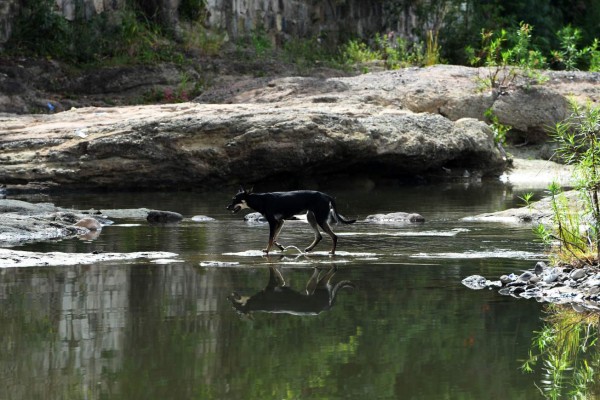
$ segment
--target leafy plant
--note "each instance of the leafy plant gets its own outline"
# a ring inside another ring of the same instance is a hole
[[[342,64],[339,60],[339,57],[325,45],[319,37],[314,36],[307,39],[294,38],[285,42],[283,46],[283,55],[285,60],[292,63],[301,70],[321,65],[337,68],[342,68]]]
[[[438,43],[438,33],[436,30],[435,35],[432,30],[428,30],[426,37],[426,50],[424,60],[424,65],[429,66],[434,65],[440,63],[441,57],[440,55],[441,49]]]
[[[478,51],[469,45],[466,49],[471,65],[487,67],[485,76],[479,80],[484,88],[505,90],[515,83],[518,77],[524,77],[529,81],[542,82],[546,79],[537,71],[545,66],[546,62],[541,52],[533,48],[531,40],[531,33],[534,28],[530,25],[522,22],[514,34],[510,34],[505,29],[495,32],[483,30],[481,34],[481,43]]]
[[[342,46],[341,51],[342,55],[342,59],[345,63],[350,64],[362,63],[375,60],[382,59],[382,54],[378,51],[372,49],[368,47],[366,43],[358,40],[349,40],[346,44]]]
[[[266,55],[268,51],[272,50],[272,45],[271,41],[264,30],[265,29],[257,29],[252,32],[250,36],[250,41],[256,55],[262,57]]]
[[[491,108],[489,108],[484,112],[484,116],[491,121],[490,127],[494,134],[494,142],[498,145],[504,145],[506,141],[506,136],[508,132],[512,129],[512,126],[500,123],[498,117],[496,116]]]
[[[563,65],[566,70],[576,70],[581,59],[589,50],[589,48],[582,49],[578,49],[578,43],[581,39],[581,30],[568,25],[558,31],[557,35],[560,42],[560,50],[556,50],[552,52],[555,61]]]
[[[581,195],[584,202],[583,214],[589,227],[587,234],[589,238],[589,248],[590,252],[596,251],[596,260],[600,260],[600,202],[599,198],[600,186],[600,131],[600,107],[589,102],[584,106],[579,105],[576,100],[570,100],[571,113],[565,120],[557,123],[552,135],[554,140],[558,145],[557,154],[564,161],[575,166],[575,186]]]

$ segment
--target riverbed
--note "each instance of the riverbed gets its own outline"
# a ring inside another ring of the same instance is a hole
[[[61,194],[44,199],[60,207],[84,209],[148,208],[180,212],[185,220],[176,224],[152,225],[141,219],[121,219],[92,237],[23,245],[15,250],[76,253],[157,251],[175,253],[176,257],[67,266],[0,268],[0,386],[3,399],[59,398],[164,399],[213,398],[217,399],[324,398],[346,399],[537,398],[539,376],[523,374],[518,367],[527,356],[532,337],[541,327],[543,306],[532,300],[519,300],[490,290],[474,291],[461,285],[462,278],[475,274],[494,277],[531,268],[545,254],[528,225],[469,221],[461,218],[522,205],[520,198],[528,191],[542,192],[523,184],[516,188],[497,182],[348,189],[339,184],[325,190],[336,198],[338,209],[345,217],[359,219],[354,225],[334,225],[339,237],[337,255],[329,256],[330,239],[326,236],[312,254],[298,252],[312,242],[312,232],[304,221],[287,221],[279,240],[290,249],[264,256],[260,250],[267,244],[268,226],[244,221],[242,213],[233,215],[225,209],[235,191],[199,192]],[[366,215],[399,211],[420,213],[426,221],[420,224],[374,224],[363,222]],[[286,286],[269,287],[269,281],[283,282]],[[193,216],[208,216],[198,223]],[[235,308],[243,300],[248,307]]]

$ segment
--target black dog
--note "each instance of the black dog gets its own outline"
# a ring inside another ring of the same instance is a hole
[[[303,212],[307,212],[307,220],[315,232],[315,240],[305,249],[305,253],[310,251],[322,240],[318,225],[332,238],[333,244],[330,254],[335,254],[337,238],[329,225],[329,218],[347,224],[353,223],[357,220],[346,220],[337,213],[334,199],[323,192],[305,190],[286,192],[254,193],[241,187],[239,192],[233,197],[232,202],[226,209],[236,213],[245,208],[251,208],[261,213],[268,221],[270,229],[268,247],[262,251],[268,254],[273,244],[284,251],[285,247],[276,242],[277,238],[283,226],[285,220]]]

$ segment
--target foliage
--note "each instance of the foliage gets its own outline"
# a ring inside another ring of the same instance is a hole
[[[579,105],[575,100],[570,100],[571,113],[564,121],[557,123],[552,135],[554,140],[558,145],[557,154],[564,161],[575,166],[575,187],[579,191],[584,202],[583,215],[588,228],[584,234],[588,236],[590,253],[596,251],[596,259],[600,261],[600,202],[599,198],[600,186],[600,140],[598,136],[600,132],[600,107],[589,103],[584,106]],[[559,237],[562,241],[561,229],[559,225]]]
[[[494,113],[491,108],[485,111],[484,116],[491,121],[490,126],[494,134],[494,142],[498,145],[504,145],[506,141],[506,134],[513,128],[509,125],[505,125],[499,122],[498,117]]]
[[[70,38],[70,27],[68,21],[61,16],[53,12],[54,0],[41,0],[28,3],[22,10],[14,25],[11,40],[7,44],[8,49],[20,49],[43,56],[54,54],[60,54],[65,52],[64,45]]]
[[[500,89],[505,89],[513,85],[518,77],[526,78],[530,82],[539,82],[544,80],[543,76],[538,71],[545,66],[545,61],[541,53],[532,46],[531,39],[532,26],[522,22],[519,27],[514,33],[510,33],[504,29],[496,32],[482,30],[480,48],[476,49],[470,46],[465,48],[472,66],[486,66],[486,76],[480,79],[483,88]]]
[[[596,37],[591,45],[581,48],[578,47],[582,37],[581,30],[568,25],[556,32],[560,42],[560,50],[552,50],[553,61],[566,70],[575,70],[588,67],[591,71],[597,71],[600,66],[600,53],[598,50],[598,40]]]
[[[178,9],[180,17],[185,20],[193,21],[197,21],[204,17],[207,13],[206,6],[206,0],[180,0],[179,8]]]
[[[254,50],[255,54],[261,57],[266,55],[268,51],[270,51],[273,47],[271,42],[265,31],[261,28],[253,31],[250,36],[250,42]]]
[[[343,68],[343,65],[336,53],[324,45],[319,37],[314,36],[306,39],[294,38],[287,41],[283,44],[283,56],[285,60],[295,65],[300,71],[317,66],[326,66],[334,68]]]
[[[475,45],[482,31],[498,32],[503,29],[513,32],[520,21],[536,27],[536,37],[534,43],[537,49],[547,57],[551,55],[551,50],[558,48],[559,42],[556,33],[562,27],[570,24],[581,29],[581,43],[590,44],[598,35],[598,21],[600,17],[600,2],[593,0],[581,0],[576,3],[564,1],[540,0],[530,0],[526,2],[519,0],[490,0],[483,2],[475,0],[449,0],[450,7],[444,19],[444,23],[440,31],[441,44],[444,50],[442,56],[454,64],[468,64],[468,58],[464,52],[465,44]]]
[[[349,41],[341,46],[341,63],[347,65],[351,65],[371,62],[380,60],[387,69],[397,69],[412,66],[424,66],[433,65],[440,62],[440,50],[436,34],[429,32],[427,41],[423,50],[423,43],[410,43],[405,39],[391,32],[387,34],[377,33],[368,43],[356,39]]]
[[[53,11],[53,0],[29,1],[16,21],[13,35],[7,45],[7,50],[12,53],[47,57],[82,64],[105,62],[109,60],[119,63],[149,63],[159,61],[178,61],[178,56],[165,39],[161,27],[148,19],[141,13],[132,8],[127,8],[120,13],[118,22],[110,20],[105,12],[86,19],[82,16],[83,10],[80,4],[76,10],[77,18],[73,21],[69,21]]]
[[[568,198],[557,183],[553,182],[548,189],[553,220],[553,226],[549,228],[541,224],[535,227],[534,231],[537,235],[551,250],[550,257],[553,262],[562,263],[573,265],[591,264],[594,258],[593,254],[591,232],[590,230],[581,228],[586,226],[580,212],[572,206],[573,202],[573,198]]]
[[[570,309],[554,306],[549,308],[549,314],[546,324],[533,340],[528,358],[521,367],[524,372],[533,372],[535,367],[539,365],[543,373],[543,378],[538,387],[545,398],[556,399],[566,395],[570,398],[579,399],[591,398],[594,394],[596,382],[600,365],[600,352],[597,345],[599,322],[598,315],[593,313],[585,314],[578,313]]]
[[[368,47],[367,44],[358,40],[351,40],[342,46],[342,57],[343,61],[349,64],[360,63],[382,59],[383,57],[381,53]]]

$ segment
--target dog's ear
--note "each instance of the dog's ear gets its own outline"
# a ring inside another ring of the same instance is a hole
[[[239,191],[239,193],[243,193],[246,192],[246,191],[243,186],[243,185],[240,184]]]
[[[253,192],[253,185],[248,191],[247,189],[247,193],[250,194]]]

